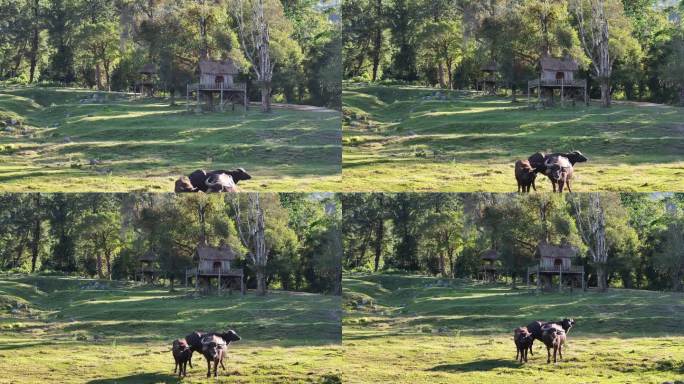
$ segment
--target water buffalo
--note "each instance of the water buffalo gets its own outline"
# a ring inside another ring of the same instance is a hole
[[[207,362],[207,378],[211,377],[211,364],[213,361],[213,371],[214,377],[217,377],[217,372],[219,363],[224,370],[226,369],[223,365],[223,360],[227,350],[227,344],[224,339],[216,335],[206,335],[201,338],[202,352]]]
[[[210,183],[215,183],[221,174],[228,175],[232,179],[232,183],[237,184],[241,181],[251,179],[251,177],[242,167],[235,170],[218,170],[206,172],[205,170],[196,170],[189,175],[190,183],[199,191],[207,192],[210,187],[207,183],[207,179],[211,179]]]
[[[553,188],[553,192],[557,192],[562,193],[564,188],[567,187],[568,191],[571,192],[570,182],[572,178],[574,169],[572,165],[568,159],[562,156],[549,156],[545,162],[544,166],[545,170],[544,173],[551,181]]]
[[[228,344],[232,342],[241,340],[240,336],[233,330],[229,330],[225,332],[207,332],[195,331],[185,337],[189,347],[193,352],[202,352],[202,338],[208,335],[213,336],[217,336],[221,338]],[[191,360],[190,362],[190,367],[192,368]]]
[[[545,324],[542,328],[542,340],[547,348],[547,364],[551,362],[550,354],[550,350],[553,349],[553,362],[556,363],[556,355],[558,354],[562,362],[562,348],[566,341],[566,333],[560,325],[556,324]]]
[[[515,162],[515,176],[517,181],[518,187],[518,192],[529,193],[531,187],[536,191],[535,181],[536,177],[536,173],[534,169],[531,165],[529,161],[523,160],[519,160]]]
[[[174,374],[178,369],[178,377],[186,376],[187,372],[187,365],[190,361],[192,356],[192,351],[187,343],[185,339],[178,339],[173,341],[172,348],[172,353],[175,361]]]
[[[514,342],[516,346],[516,359],[517,361],[519,356],[520,363],[528,361],[527,355],[529,350],[531,350],[532,345],[534,341],[534,336],[530,333],[526,327],[519,327],[514,330]]]

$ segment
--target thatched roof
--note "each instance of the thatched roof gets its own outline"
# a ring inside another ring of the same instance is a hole
[[[213,60],[201,59],[199,63],[200,72],[201,74],[218,75],[234,75],[239,73],[239,69],[232,60],[228,59],[223,61],[217,61]]]
[[[140,261],[147,261],[149,262],[156,261],[158,256],[157,255],[152,249],[151,249],[144,253],[145,254],[139,256],[138,259]]]
[[[153,63],[146,63],[138,72],[141,74],[156,74],[157,72],[157,68],[155,64]]]
[[[201,245],[197,246],[197,253],[199,260],[221,261],[222,260],[235,260],[237,256],[233,249],[223,243],[220,247],[216,247]]]
[[[565,58],[561,59],[545,56],[541,58],[540,62],[542,70],[557,71],[577,71],[579,68],[578,63],[574,59],[570,58]]]
[[[499,255],[497,251],[493,249],[488,249],[490,250],[487,250],[482,253],[480,258],[483,260],[490,260],[492,261],[497,260]]]
[[[551,245],[545,241],[541,241],[537,246],[536,255],[543,258],[572,258],[576,256],[578,252],[576,248],[570,245],[563,245],[559,246]]]
[[[481,66],[480,69],[483,72],[494,72],[498,71],[498,65],[496,61],[492,61],[488,63]]]

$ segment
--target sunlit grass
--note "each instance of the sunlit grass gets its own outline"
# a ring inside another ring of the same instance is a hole
[[[253,108],[246,113],[241,110],[199,114],[188,112],[182,103],[174,107],[158,100],[130,100],[122,95],[105,93],[108,102],[99,104],[79,103],[80,99],[91,96],[92,91],[48,88],[0,89],[0,113],[11,113],[24,121],[27,131],[0,132],[0,191],[108,191],[155,190],[172,191],[175,179],[196,169],[227,169],[243,166],[255,177],[240,186],[245,190],[293,191],[336,190],[341,180],[341,153],[339,112],[276,110],[271,114],[264,114]],[[90,165],[91,158],[97,160],[98,164]]]
[[[359,87],[347,86],[343,98],[346,111],[364,119],[343,124],[343,162],[344,190],[353,191],[474,191],[509,192],[517,190],[512,168],[515,160],[525,158],[537,151],[562,152],[578,149],[590,158],[589,162],[577,165],[573,185],[575,191],[613,190],[632,191],[683,191],[684,184],[684,108],[664,106],[616,105],[609,109],[604,109],[595,104],[560,107],[542,110],[527,109],[525,102],[513,103],[508,99],[479,96],[464,92],[451,92],[448,100],[427,99],[435,90],[416,87]],[[544,190],[549,190],[549,182],[541,177],[537,184]]]
[[[105,290],[83,289],[94,280],[64,278],[1,276],[0,281],[0,366],[3,370],[0,383],[28,383],[45,382],[80,383],[179,383],[173,374],[173,359],[170,351],[171,341],[192,331],[233,328],[243,337],[242,341],[231,345],[226,367],[217,381],[224,383],[337,383],[341,374],[342,359],[339,297],[303,293],[271,292],[267,297],[257,297],[253,293],[198,297],[187,295],[183,289],[173,294],[164,289],[114,282]],[[197,383],[206,381],[206,362],[195,354],[195,366],[183,382]],[[16,308],[18,302],[29,307],[13,314],[8,308]]]
[[[508,286],[479,284],[468,280],[449,280],[418,276],[382,275],[355,275],[344,278],[346,312],[343,322],[343,340],[345,355],[345,383],[384,382],[407,383],[561,383],[653,383],[674,382],[684,377],[684,331],[681,320],[684,309],[684,294],[614,289],[606,293],[584,292],[535,294],[524,289],[512,289]],[[537,319],[554,320],[572,316],[578,323],[571,331],[562,363],[546,365],[546,351],[539,342],[535,343],[535,353],[526,365],[515,362],[515,347],[512,340],[512,329]]]

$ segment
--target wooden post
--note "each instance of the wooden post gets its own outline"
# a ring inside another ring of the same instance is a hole
[[[244,295],[245,295],[245,291],[244,278],[244,273],[240,275],[241,289],[241,294]]]
[[[561,79],[561,107],[565,106],[564,105],[564,79]]]
[[[563,265],[559,266],[559,292],[562,292],[562,266]]]
[[[198,275],[199,277],[198,268],[200,267],[197,267],[195,275],[195,291],[198,291]]]
[[[588,96],[587,87],[588,85],[585,79],[584,88],[584,97],[585,105],[588,106],[589,104],[588,100]]]
[[[200,87],[199,83],[196,91],[197,95],[197,106],[199,109],[200,105]]]
[[[529,278],[530,274],[529,271],[529,267],[527,267],[526,279],[526,283],[528,290],[529,288],[530,283]]]
[[[189,111],[189,84],[186,84],[186,111]],[[187,272],[186,270],[186,274],[187,276]]]
[[[220,86],[220,109],[222,113],[223,111],[223,83],[221,83]]]
[[[220,297],[221,293],[221,279],[222,265],[219,269],[218,278],[218,294]]]

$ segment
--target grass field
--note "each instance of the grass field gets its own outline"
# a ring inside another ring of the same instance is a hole
[[[585,292],[537,294],[496,285],[480,285],[469,281],[447,280],[415,276],[375,275],[355,275],[344,278],[346,316],[343,321],[343,341],[345,353],[345,383],[381,382],[416,384],[421,383],[627,383],[640,384],[684,381],[684,296],[680,293],[664,293],[630,290],[611,290],[607,293]],[[539,342],[535,342],[534,354],[526,365],[515,362],[515,347],[512,340],[512,329],[538,319],[554,320],[573,316],[578,323],[570,332],[563,362],[546,364],[546,351]]]
[[[230,345],[226,370],[220,373],[218,383],[340,383],[342,355],[340,344],[340,297],[300,293],[271,292],[267,297],[258,297],[249,292],[244,298],[237,294],[229,296],[194,297],[181,292],[170,294],[167,290],[104,282],[106,288],[92,286],[93,280],[1,276],[0,284],[0,383],[176,383],[173,359],[170,350],[172,340],[195,330],[235,329],[243,340]],[[182,382],[193,383],[206,382],[206,363],[200,355],[194,354],[194,366]]]
[[[168,100],[133,100],[121,94],[104,93],[106,101],[101,103],[80,103],[81,99],[89,98],[94,91],[73,89],[29,88],[0,89],[0,121],[13,119],[25,122],[24,128],[0,128],[0,191],[84,192],[91,191],[119,192],[136,190],[172,192],[175,179],[196,169],[227,169],[242,167],[253,175],[253,179],[239,185],[245,190],[292,191],[335,191],[341,179],[340,116],[338,112],[323,110],[307,111],[279,109],[270,114],[262,114],[256,106],[245,115],[241,108],[221,113],[201,113],[187,112],[183,99],[178,106],[170,107]],[[91,158],[97,160],[98,164],[90,165]]]
[[[684,191],[684,108],[647,104],[623,103],[606,110],[596,104],[559,107],[540,110],[528,109],[525,98],[514,104],[510,99],[454,91],[444,100],[434,97],[435,89],[408,87],[366,86],[345,85],[343,96],[345,119],[343,126],[343,167],[344,189],[350,191],[407,191],[508,192],[517,190],[514,174],[514,160],[526,158],[537,151],[556,152],[581,151],[589,158],[589,162],[577,165],[573,185],[575,191],[615,190],[626,191]],[[536,184],[540,190],[549,191],[552,185],[541,177]]]

